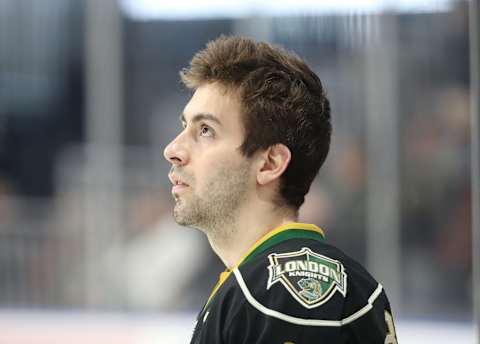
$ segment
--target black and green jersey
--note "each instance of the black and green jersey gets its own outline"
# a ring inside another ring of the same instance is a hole
[[[325,243],[323,231],[313,224],[291,223],[272,230],[258,241],[233,269],[222,273],[218,282],[204,307],[198,316],[191,344],[198,344],[268,344],[309,344],[322,343],[337,344],[345,343],[392,344],[397,343],[389,302],[381,284],[375,281],[363,267],[336,248]]]

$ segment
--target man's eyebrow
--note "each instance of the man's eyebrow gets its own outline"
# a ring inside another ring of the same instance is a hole
[[[220,120],[215,116],[211,114],[207,113],[199,113],[195,115],[194,115],[192,119],[191,120],[192,123],[195,123],[204,120],[209,120],[214,122],[221,126],[222,126],[222,124]],[[182,123],[184,123],[186,122],[185,115],[182,113],[179,118]]]

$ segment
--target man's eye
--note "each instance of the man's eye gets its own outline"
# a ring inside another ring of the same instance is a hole
[[[203,136],[211,137],[213,136],[213,132],[212,129],[205,125],[202,125],[200,129],[200,135]]]

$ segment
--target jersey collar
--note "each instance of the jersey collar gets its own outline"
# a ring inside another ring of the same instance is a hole
[[[267,233],[255,242],[251,248],[247,251],[233,268],[227,269],[221,273],[219,279],[212,292],[204,308],[210,303],[217,291],[226,280],[234,269],[248,262],[272,246],[289,239],[296,238],[308,238],[318,240],[324,240],[325,236],[322,229],[313,224],[295,222],[291,222],[277,227]]]
[[[255,242],[253,246],[242,257],[233,269],[246,263],[270,247],[283,241],[295,238],[309,238],[319,240],[324,240],[325,235],[322,229],[313,224],[293,222],[275,228],[267,233]]]

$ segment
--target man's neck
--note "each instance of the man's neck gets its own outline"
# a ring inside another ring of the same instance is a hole
[[[238,264],[240,260],[257,241],[268,232],[277,227],[285,224],[298,221],[293,211],[283,211],[270,212],[270,216],[265,216],[265,212],[262,216],[256,216],[258,212],[240,215],[237,220],[230,224],[225,224],[228,228],[228,235],[220,237],[216,235],[208,234],[208,239],[213,250],[217,254],[228,269],[232,269]]]

